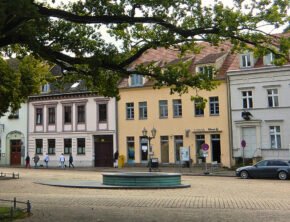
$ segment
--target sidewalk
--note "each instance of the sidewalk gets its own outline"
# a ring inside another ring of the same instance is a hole
[[[208,167],[207,171],[202,167],[198,166],[194,166],[190,168],[186,168],[174,166],[170,166],[166,167],[160,166],[162,167],[156,168],[158,169],[152,168],[152,172],[159,172],[176,173],[180,173],[185,176],[213,176],[230,177],[234,177],[235,175],[235,171],[224,168],[218,167],[213,167],[215,168]],[[37,170],[51,170],[49,169],[57,170],[82,171],[86,171],[107,172],[148,172],[150,168],[141,166],[135,167],[136,166],[119,168],[107,167],[77,167],[77,166],[74,168],[67,168],[63,169],[58,167],[53,167],[45,168],[41,167],[34,169]],[[15,167],[16,166],[11,166],[11,168],[24,168],[23,166]],[[0,173],[1,171],[1,167],[10,168],[9,166],[1,166],[0,169]],[[33,169],[35,168],[30,168]]]

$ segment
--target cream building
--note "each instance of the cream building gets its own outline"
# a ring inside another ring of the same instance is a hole
[[[196,95],[196,91],[192,90],[188,93],[181,96],[177,95],[170,95],[170,88],[163,88],[158,90],[154,90],[151,82],[140,76],[136,75],[131,75],[128,79],[124,79],[120,84],[119,89],[121,98],[118,102],[118,121],[119,153],[125,157],[125,163],[129,165],[145,165],[150,157],[157,158],[160,164],[178,164],[182,163],[183,158],[180,151],[184,148],[189,150],[190,159],[195,163],[200,163],[206,160],[207,163],[215,162],[227,167],[231,166],[231,151],[229,139],[229,131],[227,95],[227,88],[225,80],[225,73],[230,63],[231,56],[228,52],[229,46],[223,44],[223,49],[210,47],[209,45],[203,43],[203,49],[200,54],[188,57],[187,61],[192,61],[192,66],[193,73],[198,72],[202,72],[209,75],[213,75],[212,69],[219,70],[215,78],[220,80],[220,84],[214,91],[201,91],[197,94],[208,100],[204,110],[199,109],[191,99],[191,95]],[[173,62],[177,60],[176,53],[169,50],[160,49],[154,50],[150,50],[143,54],[143,56],[136,61],[137,64],[152,61],[161,64]],[[147,138],[142,137],[142,130],[145,128],[148,132],[148,136],[152,137],[150,130],[156,128],[156,134],[155,138],[150,139],[151,150]],[[203,144],[207,144],[209,148],[208,152],[202,152],[201,148]]]

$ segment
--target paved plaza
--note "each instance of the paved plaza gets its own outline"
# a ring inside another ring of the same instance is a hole
[[[21,221],[94,221],[98,222],[107,221],[146,221],[151,222],[164,221],[168,222],[179,221],[273,221],[290,221],[290,181],[270,180],[244,180],[233,177],[209,176],[194,176],[186,175],[182,176],[182,184],[191,184],[190,188],[179,189],[139,190],[89,189],[69,188],[48,186],[34,183],[45,179],[52,180],[75,180],[102,181],[102,176],[100,170],[56,169],[33,169],[11,168],[0,168],[1,172],[19,172],[21,179],[0,180],[0,199],[11,199],[15,197],[21,201],[31,200],[33,216]]]

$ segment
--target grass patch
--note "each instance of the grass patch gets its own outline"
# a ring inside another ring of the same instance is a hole
[[[6,207],[0,206],[0,221],[2,222],[2,221],[4,222],[18,219],[22,219],[28,217],[28,214],[17,208],[13,210],[13,214],[11,218],[11,207]]]

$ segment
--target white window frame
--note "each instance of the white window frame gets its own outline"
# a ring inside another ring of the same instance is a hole
[[[270,141],[270,145],[271,149],[281,149],[281,127],[279,126],[269,126]]]
[[[147,119],[148,117],[147,102],[145,101],[141,102],[139,102],[139,119]]]
[[[133,120],[134,118],[134,103],[132,102],[128,102],[130,103],[126,103],[126,119],[129,120]],[[129,104],[131,105],[132,103],[132,106],[129,106]]]
[[[279,97],[278,90],[277,88],[273,88],[271,89],[267,89],[267,95],[268,103],[268,107],[279,107]],[[272,106],[270,103],[271,100]]]
[[[196,68],[198,69],[197,72],[203,74],[204,74],[208,76],[208,78],[214,78],[214,67],[212,66],[200,66]]]
[[[241,54],[241,63],[240,61],[241,68],[245,68],[252,67],[252,59],[251,57],[253,56],[249,53],[244,53],[246,54]]]
[[[246,90],[248,91],[242,91],[242,107],[245,109],[253,108],[253,92],[250,90]],[[246,106],[243,105],[245,105],[246,102]],[[243,94],[245,93],[246,95]],[[245,103],[244,102],[245,100]]]
[[[168,101],[166,100],[159,100],[159,117],[162,118],[168,118]]]
[[[211,116],[216,116],[220,114],[219,109],[219,97],[217,96],[212,96],[214,97],[209,97],[209,109],[210,109],[209,111]],[[217,100],[211,101],[211,99],[214,99],[212,98],[217,98]]]
[[[143,76],[141,75],[136,74],[132,74],[130,77],[130,86],[134,87],[137,86],[142,86],[143,84]]]
[[[264,66],[265,65],[273,65],[274,58],[275,58],[273,53],[271,52],[267,54],[266,54],[263,59]]]
[[[175,118],[182,117],[182,100],[180,99],[174,99],[173,102],[173,117]]]

